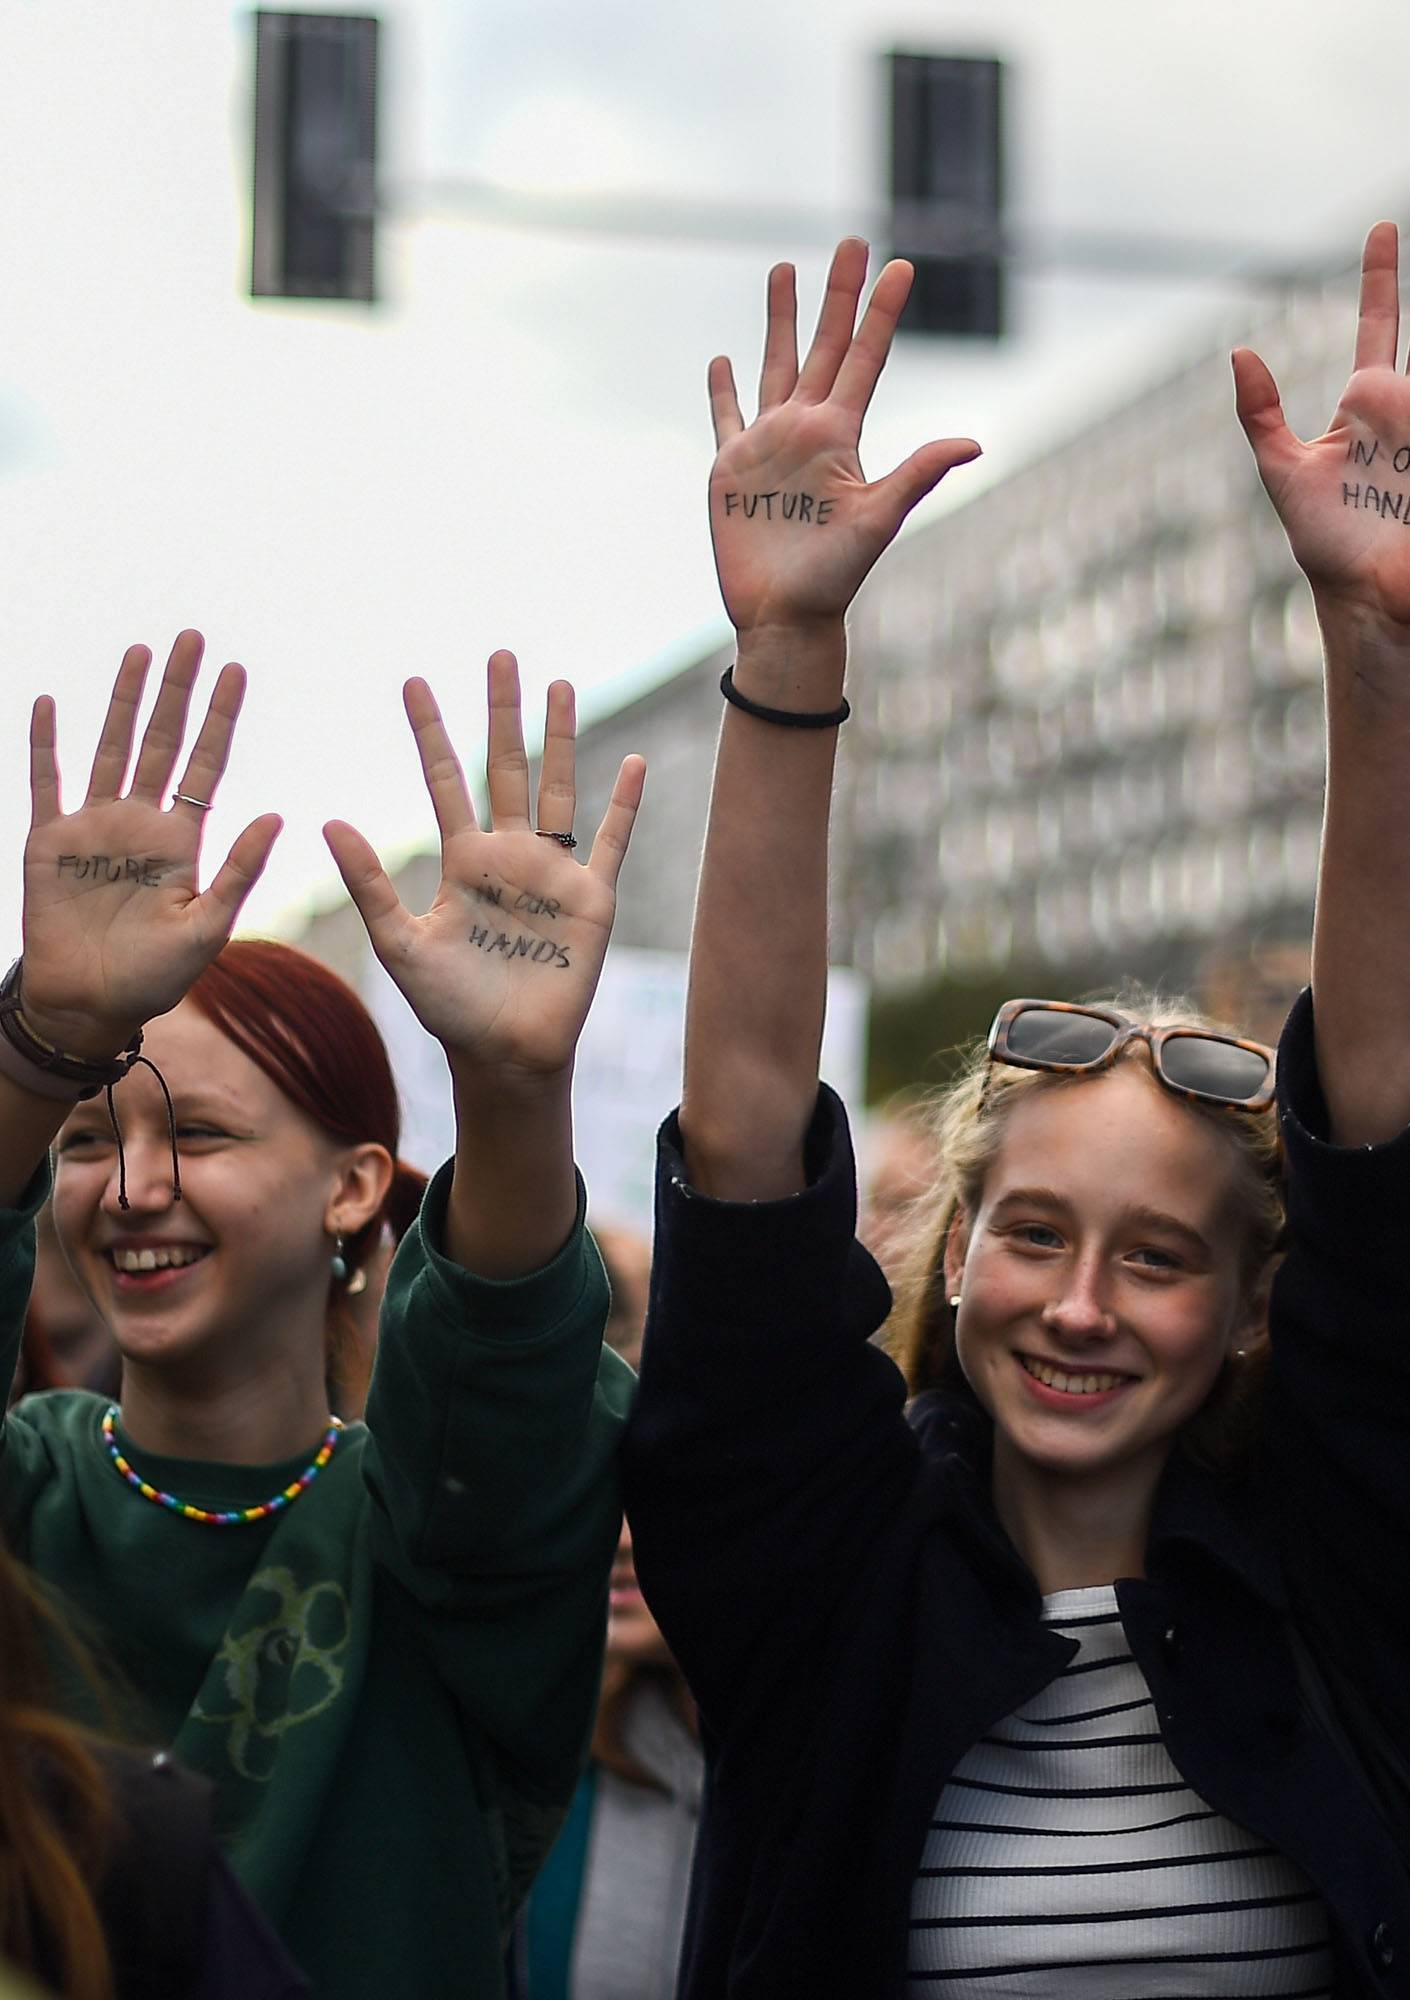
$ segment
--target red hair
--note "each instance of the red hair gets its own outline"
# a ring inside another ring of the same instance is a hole
[[[362,1229],[346,1237],[345,1255],[350,1272],[367,1264],[387,1227],[398,1242],[416,1216],[427,1178],[398,1158],[401,1118],[395,1081],[381,1034],[363,1002],[347,983],[317,959],[293,946],[272,940],[240,939],[227,944],[191,987],[188,997],[290,1100],[329,1135],[347,1144],[377,1143],[394,1159],[394,1174],[383,1203]],[[338,1377],[346,1313],[339,1288],[330,1301],[330,1373]]]

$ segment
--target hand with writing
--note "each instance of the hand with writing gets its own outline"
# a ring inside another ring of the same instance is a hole
[[[745,427],[729,361],[721,356],[710,364],[709,389],[718,451],[710,482],[710,513],[717,569],[728,614],[740,635],[841,619],[863,579],[914,507],[950,469],[979,455],[972,440],[950,439],[924,445],[890,475],[868,484],[857,455],[863,418],[885,364],[913,276],[909,265],[892,261],[881,272],[860,325],[855,322],[867,264],[867,246],[855,237],[840,244],[833,259],[817,331],[800,370],[797,355],[795,277],[791,265],[776,266],[769,277],[767,330],[757,418]]]
[[[1303,442],[1291,432],[1284,417],[1273,376],[1259,356],[1243,348],[1233,354],[1237,412],[1251,444],[1264,485],[1282,521],[1295,556],[1325,611],[1341,606],[1375,614],[1393,628],[1410,628],[1410,380],[1395,367],[1399,321],[1397,231],[1393,222],[1374,225],[1364,248],[1353,371],[1324,436]]]
[[[183,798],[168,800],[204,645],[199,632],[181,632],[172,649],[126,792],[137,715],[152,656],[145,647],[130,647],[121,663],[97,747],[86,798],[74,813],[61,811],[54,702],[47,696],[35,702],[31,726],[31,828],[25,849],[22,996],[26,1022],[64,1052],[95,1061],[113,1057],[141,1025],[174,1007],[228,938],[241,906],[264,866],[281,824],[277,815],[261,816],[242,832],[207,890],[198,890],[198,863],[205,816],[202,804],[211,802],[225,768],[246,682],[242,667],[224,666],[176,788]]]
[[[324,834],[378,957],[428,1031],[440,1040],[455,1067],[529,1081],[566,1077],[597,984],[615,912],[615,887],[641,795],[646,770],[642,758],[626,758],[585,866],[539,828],[569,835],[575,806],[573,689],[564,681],[552,684],[535,820],[530,815],[528,768],[521,729],[517,665],[512,654],[498,651],[489,661],[488,786],[493,832],[479,828],[465,778],[430,688],[418,678],[406,683],[404,699],[442,841],[442,880],[432,906],[422,917],[408,912],[367,841],[345,822],[329,822]]]

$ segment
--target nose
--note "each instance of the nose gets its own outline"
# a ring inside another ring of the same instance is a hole
[[[1107,1303],[1100,1267],[1095,1259],[1079,1259],[1068,1267],[1060,1291],[1041,1311],[1042,1324],[1060,1340],[1079,1342],[1110,1339],[1116,1332],[1116,1316]]]
[[[120,1153],[115,1146],[100,1205],[104,1213],[112,1217],[159,1214],[171,1206],[174,1198],[173,1157],[170,1141],[166,1133],[137,1131],[124,1134]]]

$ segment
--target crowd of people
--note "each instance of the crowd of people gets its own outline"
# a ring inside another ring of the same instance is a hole
[[[124,655],[81,802],[60,800],[54,704],[34,704],[21,956],[0,991],[0,1329],[25,1377],[0,1449],[0,1950],[20,1984],[85,2000],[501,1995],[546,2000],[842,2000],[1410,1995],[1410,1480],[1403,1440],[1410,1286],[1398,1231],[1410,1197],[1410,543],[1399,508],[1365,509],[1345,465],[1410,455],[1410,383],[1398,368],[1397,235],[1383,223],[1367,238],[1351,381],[1322,438],[1295,438],[1261,359],[1234,355],[1236,411],[1315,601],[1325,640],[1329,768],[1311,978],[1274,1049],[1176,1000],[1120,986],[1095,999],[1016,997],[939,1100],[896,1102],[862,1235],[847,1114],[818,1074],[826,984],[828,819],[853,595],[919,501],[979,446],[941,439],[869,483],[857,452],[912,275],[888,263],[864,304],[866,246],[838,247],[813,340],[800,357],[792,268],[771,273],[757,415],[746,423],[728,361],[712,363],[711,534],[734,631],[692,947],[682,1104],[661,1131],[655,1248],[591,1228],[573,1154],[571,1084],[646,773],[629,757],[584,860],[576,855],[573,691],[553,684],[532,797],[513,656],[488,662],[485,827],[428,685],[403,690],[443,858],[431,910],[409,913],[365,838],[334,821],[326,840],[377,957],[445,1052],[456,1150],[427,1180],[400,1159],[396,1087],[376,1027],[352,991],[301,951],[231,935],[280,827],[258,817],[201,886],[201,834],[235,739],[245,676],[225,666],[187,750],[201,639],[178,637],[139,735],[150,654]]]

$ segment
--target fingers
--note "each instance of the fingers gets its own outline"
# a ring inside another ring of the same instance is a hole
[[[575,772],[575,700],[573,688],[568,682],[560,680],[551,683],[548,693],[544,740],[539,785],[536,827],[546,832],[571,834],[576,803]]]
[[[731,364],[727,357],[719,356],[710,361],[707,378],[714,435],[717,448],[744,429],[744,423],[738,400]]]
[[[927,444],[914,453],[888,476],[874,484],[872,492],[884,500],[892,516],[891,534],[895,533],[915,505],[938,484],[947,472],[980,456],[982,448],[973,439],[946,439]]]
[[[760,412],[780,404],[791,395],[798,380],[798,364],[796,326],[796,280],[794,266],[783,262],[772,269],[768,279],[766,337],[759,389],[758,407]]]
[[[866,274],[868,247],[860,238],[848,238],[839,244],[833,256],[817,328],[794,392],[801,401],[820,402],[829,397],[852,338],[858,303]]]
[[[278,814],[268,814],[256,819],[236,839],[224,863],[205,892],[197,899],[199,907],[214,918],[213,928],[220,937],[228,936],[247,897],[262,873],[283,823]]]
[[[348,894],[357,909],[379,956],[393,948],[396,931],[410,921],[397,893],[372,847],[359,832],[346,822],[334,820],[323,825],[324,837]]]
[[[1375,366],[1395,367],[1399,321],[1398,280],[1398,233],[1394,222],[1379,222],[1369,231],[1363,251],[1359,305],[1353,367],[1357,370]]]
[[[37,828],[59,816],[61,809],[56,744],[55,706],[51,697],[41,695],[33,705],[30,730],[31,829]]]
[[[191,694],[203,651],[203,639],[199,633],[189,629],[179,634],[172,648],[153,710],[141,743],[130,795],[155,804],[161,803],[169,784],[184,735]]]
[[[864,416],[890,352],[900,314],[909,295],[914,275],[913,266],[901,260],[889,261],[878,278],[866,310],[837,373],[832,400],[855,413],[859,420]]]
[[[494,830],[529,827],[528,763],[523,740],[519,679],[515,655],[500,649],[489,658],[488,669],[488,744],[486,768],[488,792]]]
[[[424,778],[443,843],[475,824],[475,815],[466,779],[430,687],[422,678],[412,678],[403,689],[404,708],[412,728]]]
[[[646,772],[645,759],[634,755],[626,758],[622,763],[611,798],[594,840],[587,867],[610,886],[615,886],[625,857],[643,792]]]
[[[203,817],[200,807],[188,802],[195,799],[210,805],[226,766],[235,725],[242,707],[246,689],[246,671],[236,663],[229,663],[220,671],[202,726],[177,786],[184,798],[173,807],[174,811]]]
[[[86,802],[90,803],[115,798],[121,791],[129,764],[137,715],[152,656],[148,647],[138,645],[127,648],[121,663],[100,735],[91,772]]]

